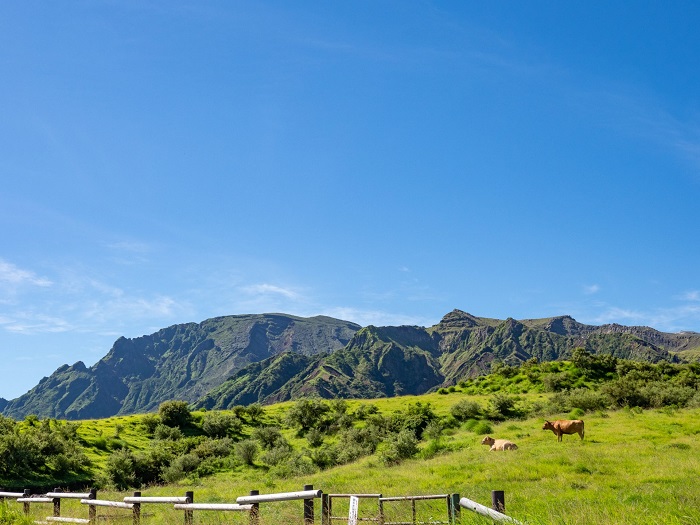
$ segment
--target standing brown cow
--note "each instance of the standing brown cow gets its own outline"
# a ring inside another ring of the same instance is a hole
[[[542,430],[552,430],[557,437],[559,442],[561,442],[563,434],[573,434],[578,433],[582,441],[584,438],[584,420],[557,420],[555,421],[547,421],[546,420]]]

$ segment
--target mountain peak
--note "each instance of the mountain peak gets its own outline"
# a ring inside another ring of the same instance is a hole
[[[450,326],[473,327],[479,326],[479,319],[468,313],[458,309],[454,309],[443,317],[439,324],[442,327]]]

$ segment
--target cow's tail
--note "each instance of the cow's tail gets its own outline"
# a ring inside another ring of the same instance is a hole
[[[585,431],[585,424],[582,420],[581,425],[581,433],[580,435],[582,441],[584,439]]]

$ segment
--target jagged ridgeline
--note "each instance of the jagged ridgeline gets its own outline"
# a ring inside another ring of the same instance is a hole
[[[153,411],[164,401],[177,398],[208,409],[224,409],[256,402],[271,403],[305,396],[367,398],[420,394],[487,372],[494,360],[513,365],[536,356],[541,362],[568,358],[574,348],[582,347],[591,353],[608,353],[620,358],[653,362],[676,362],[685,356],[696,355],[700,347],[700,334],[692,332],[669,334],[646,327],[628,327],[614,324],[599,326],[581,324],[568,316],[531,320],[479,318],[455,309],[434,326],[365,327],[328,317],[303,318],[281,314],[265,314],[221,317],[194,324],[175,325],[148,336],[132,339],[120,338],[105,357],[89,369],[81,363],[62,367],[22,397],[0,404],[3,414],[20,419],[29,414],[66,419],[81,419]]]

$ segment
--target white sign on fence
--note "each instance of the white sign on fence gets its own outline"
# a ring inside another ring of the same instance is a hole
[[[358,525],[358,516],[359,498],[355,496],[350,496],[349,514],[348,525]]]

